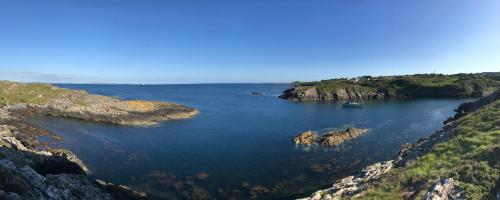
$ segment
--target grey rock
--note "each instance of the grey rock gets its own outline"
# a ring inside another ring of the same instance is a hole
[[[426,200],[461,200],[463,199],[461,190],[459,187],[459,183],[458,181],[453,179],[454,178],[449,178],[447,179],[442,179],[436,182],[432,187],[426,194],[427,195],[423,198]]]

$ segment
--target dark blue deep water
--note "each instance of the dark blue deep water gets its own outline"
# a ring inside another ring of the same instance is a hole
[[[171,121],[150,127],[119,126],[48,117],[34,117],[31,122],[65,137],[63,141],[53,143],[69,149],[76,153],[91,169],[93,177],[133,187],[150,193],[157,198],[174,199],[204,199],[209,197],[218,199],[273,198],[286,199],[303,195],[331,184],[335,178],[353,173],[369,163],[392,159],[401,143],[416,142],[419,138],[429,135],[442,126],[442,121],[453,114],[453,109],[466,100],[436,99],[373,102],[365,104],[362,109],[346,109],[335,103],[295,103],[277,98],[288,85],[282,84],[215,84],[181,85],[83,85],[63,84],[59,87],[85,90],[91,93],[113,96],[125,99],[138,99],[172,101],[199,109],[201,114],[192,119]],[[292,137],[306,130],[324,131],[331,129],[343,129],[352,126],[372,129],[369,133],[336,148],[295,146],[291,141]],[[263,92],[264,96],[252,96],[247,94],[254,91]]]

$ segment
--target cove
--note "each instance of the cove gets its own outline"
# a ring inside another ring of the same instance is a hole
[[[133,187],[147,192],[157,199],[201,199],[205,198],[224,199],[266,199],[287,199],[304,196],[316,190],[330,185],[335,178],[351,174],[367,165],[392,158],[402,143],[415,142],[420,138],[431,134],[442,126],[442,121],[453,114],[453,108],[471,99],[425,99],[369,102],[361,109],[347,109],[336,103],[297,103],[277,98],[290,85],[284,84],[203,84],[181,85],[98,85],[58,84],[59,87],[85,90],[92,93],[128,99],[171,101],[199,109],[199,115],[191,119],[171,121],[152,126],[120,126],[43,116],[30,118],[29,122],[63,136],[63,141],[45,141],[69,149],[82,159],[92,172],[93,177]],[[332,129],[343,129],[354,126],[371,129],[367,134],[334,148],[298,146],[291,141],[294,136],[306,130],[325,131]],[[251,92],[260,92],[261,96],[251,96]]]

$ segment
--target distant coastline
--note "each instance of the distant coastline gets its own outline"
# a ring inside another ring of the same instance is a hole
[[[439,74],[421,74],[398,76],[382,76],[378,77],[366,76],[348,79],[335,79],[312,82],[295,82],[292,87],[284,91],[280,98],[298,102],[307,101],[334,101],[338,102],[353,101],[380,100],[395,98],[395,99],[408,98],[459,98],[482,97],[491,94],[495,89],[500,87],[500,72],[485,72],[487,73],[445,75]]]

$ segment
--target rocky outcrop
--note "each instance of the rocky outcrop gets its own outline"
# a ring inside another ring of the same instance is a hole
[[[310,145],[316,143],[318,139],[318,134],[310,130],[305,132],[304,132],[293,138],[293,142],[296,144]]]
[[[321,90],[314,86],[298,86],[285,90],[280,97],[281,98],[293,101],[336,101],[340,102],[353,101],[376,100],[381,100],[385,99],[386,94],[382,92],[377,92],[359,89],[337,89],[328,92]]]
[[[94,199],[98,200],[105,199],[115,199],[110,194],[88,181],[86,177],[82,175],[68,174],[48,174],[44,176],[40,174],[30,167],[18,165],[7,159],[2,159],[0,162],[0,192],[7,199],[23,199],[42,200],[47,199],[58,200],[81,199]]]
[[[91,181],[86,175],[89,171],[82,161],[69,150],[53,148],[42,145],[36,140],[40,136],[51,136],[50,133],[31,126],[12,116],[7,111],[0,109],[0,199],[15,200],[21,199],[34,200],[54,199],[59,200],[73,200],[94,199],[98,200],[131,199],[142,199],[146,198],[145,194],[134,191],[127,187],[108,183],[105,185]]]
[[[8,108],[15,113],[21,113],[21,116],[26,116],[26,114],[41,114],[53,116],[79,119],[88,121],[109,123],[121,125],[150,125],[169,120],[190,118],[196,115],[198,112],[197,110],[180,105],[160,102],[123,101],[106,97],[94,95],[90,95],[88,98],[93,99],[91,104],[83,105],[70,103],[66,103],[63,101],[52,101],[47,104],[32,104],[26,105],[26,108],[17,110],[17,109],[10,107]],[[133,102],[142,102],[136,104],[145,104],[145,107],[139,106],[132,106],[137,103],[130,103]]]
[[[384,162],[376,163],[365,168],[358,174],[354,176],[349,176],[342,179],[334,183],[332,187],[323,190],[319,190],[313,193],[310,197],[302,198],[299,200],[334,200],[338,199],[354,197],[358,196],[371,185],[373,181],[379,179],[381,175],[382,175],[388,172],[392,169],[393,165],[392,161],[386,161]]]
[[[80,119],[88,121],[110,123],[122,125],[146,125],[155,124],[164,121],[176,119],[183,119],[195,116],[198,112],[197,110],[189,107],[173,103],[167,102],[132,100],[123,100],[116,98],[99,95],[89,94],[83,91],[64,89],[49,85],[43,84],[27,84],[8,82],[0,82],[0,88],[3,92],[0,95],[5,100],[1,100],[6,106],[0,105],[18,116],[23,116],[34,113],[54,116]]]
[[[360,136],[366,133],[369,129],[357,128],[349,128],[344,131],[339,132],[337,131],[331,131],[324,134],[320,136],[316,133],[312,131],[308,131],[304,132],[293,138],[294,143],[297,144],[310,145],[315,144],[319,144],[327,146],[335,146],[339,145],[348,140],[350,140]]]
[[[461,197],[461,191],[459,187],[459,183],[458,181],[453,179],[454,178],[449,178],[447,179],[442,179],[436,182],[432,187],[426,194],[424,199],[427,200],[458,200],[465,199]]]
[[[117,199],[124,200],[149,199],[146,193],[133,190],[131,188],[121,185],[117,185],[101,180],[98,179],[94,182],[98,185],[97,186],[112,194],[112,196],[116,197]]]
[[[368,129],[358,128],[349,128],[344,131],[340,132],[330,132],[322,136],[319,141],[320,144],[330,146],[335,146],[340,144],[348,140],[353,139],[362,135],[368,131]]]

